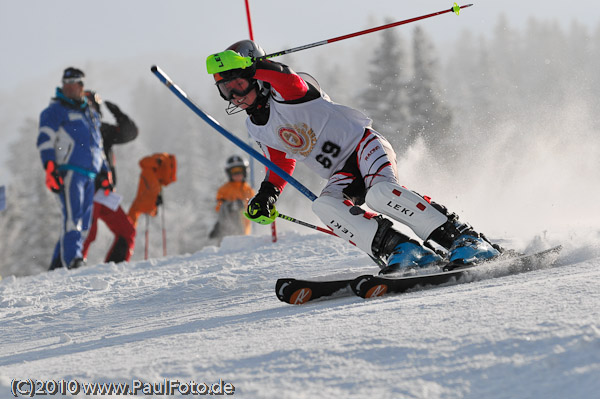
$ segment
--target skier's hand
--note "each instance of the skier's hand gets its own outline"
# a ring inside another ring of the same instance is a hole
[[[51,160],[46,163],[45,169],[46,173],[46,178],[45,183],[48,189],[53,192],[57,193],[61,191],[63,187],[63,179],[60,175],[57,169],[56,165],[54,161]]]
[[[249,220],[265,225],[274,222],[278,215],[275,205],[276,202],[280,193],[278,188],[268,181],[264,181],[261,186],[257,194],[249,201],[247,210],[244,214]]]
[[[252,57],[245,57],[232,50],[228,50],[208,56],[206,61],[207,71],[210,74],[222,73],[228,71],[238,69],[245,69],[253,66],[254,63]]]

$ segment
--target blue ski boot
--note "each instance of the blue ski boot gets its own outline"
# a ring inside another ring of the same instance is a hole
[[[387,266],[380,271],[380,274],[387,274],[397,272],[408,268],[429,266],[442,260],[441,256],[411,240],[412,241],[403,242],[396,245],[387,259]]]
[[[455,265],[476,263],[485,260],[493,258],[499,255],[501,253],[484,239],[479,237],[467,234],[463,234],[456,239],[449,250],[449,263]]]

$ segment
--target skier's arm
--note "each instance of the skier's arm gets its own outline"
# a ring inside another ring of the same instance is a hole
[[[254,63],[256,70],[254,78],[271,84],[272,88],[282,97],[284,101],[290,101],[299,99],[305,96],[308,91],[308,86],[305,81],[290,68],[287,65],[270,60],[259,60]]]
[[[263,151],[266,157],[288,174],[292,175],[294,171],[296,163],[296,159],[290,159],[286,157],[286,153],[280,151],[259,143],[259,145]],[[270,170],[267,170],[265,181],[272,183],[281,193],[288,182]]]

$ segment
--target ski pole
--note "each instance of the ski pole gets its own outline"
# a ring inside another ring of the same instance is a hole
[[[311,48],[351,38],[382,30],[387,29],[401,25],[410,23],[446,13],[453,12],[459,16],[460,9],[466,8],[471,6],[474,4],[470,4],[459,6],[455,2],[454,5],[449,9],[444,10],[425,15],[387,24],[353,33],[305,45],[281,51],[256,58],[258,60],[266,59],[284,55]]]
[[[149,216],[150,215],[146,214],[146,222],[145,241],[145,249],[144,253],[145,255],[144,259],[147,260],[148,258],[148,254],[149,236]]]
[[[288,221],[325,233],[337,237],[337,235],[332,231],[319,226],[313,225],[308,223],[289,216],[278,213],[277,217],[281,218]],[[378,258],[374,257],[370,255],[369,256],[377,265],[381,267],[385,267],[386,265],[384,261]]]
[[[162,231],[163,251],[163,256],[167,256],[167,240],[165,224],[165,207],[163,203],[161,206],[161,219]]]
[[[278,213],[278,217],[291,222],[319,231],[335,236],[338,236],[332,231],[319,226],[313,225],[308,223],[289,216]]]
[[[455,2],[452,7],[448,9],[420,16],[400,21],[395,22],[345,35],[300,46],[293,48],[269,54],[256,58],[252,58],[252,62],[276,57],[336,42],[378,31],[414,22],[450,12],[454,12],[458,16],[461,9],[473,6],[473,4],[468,4],[459,6]],[[220,53],[218,53],[207,57],[207,69],[211,75],[212,74],[222,72],[228,70],[223,65],[219,57]]]

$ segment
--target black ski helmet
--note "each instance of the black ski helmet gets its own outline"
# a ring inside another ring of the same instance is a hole
[[[257,44],[254,41],[246,39],[237,42],[229,46],[226,50],[232,50],[242,56],[255,58],[265,56],[266,52]],[[258,96],[268,96],[270,91],[270,84],[254,79],[250,80],[251,85],[257,88]],[[234,79],[232,78],[227,79],[219,73],[213,74],[216,84]]]
[[[229,179],[232,180],[232,174],[239,171],[243,172],[244,180],[247,178],[247,169],[249,165],[248,161],[237,155],[233,155],[228,158],[226,162],[225,169]]]

